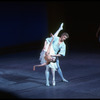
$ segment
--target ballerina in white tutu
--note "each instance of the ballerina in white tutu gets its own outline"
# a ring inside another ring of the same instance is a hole
[[[33,70],[35,70],[35,67],[41,67],[50,64],[51,61],[53,63],[56,62],[56,57],[52,57],[52,55],[51,54],[55,54],[53,53],[53,48],[50,47],[52,46],[52,43],[54,39],[54,35],[51,33],[52,39],[51,42],[49,43],[48,44],[46,43],[46,47],[43,48],[45,52],[41,52],[40,60],[41,59],[41,64],[38,65],[35,65],[33,66]],[[46,49],[48,49],[46,50]],[[46,51],[48,51],[46,52]],[[52,49],[52,50],[51,50]],[[51,51],[51,52],[50,51]],[[42,56],[42,57],[41,57]]]

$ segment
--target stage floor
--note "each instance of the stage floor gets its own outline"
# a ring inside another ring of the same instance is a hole
[[[100,100],[100,53],[95,51],[93,52],[81,52],[75,51],[77,52],[69,51],[69,53],[64,57],[60,58],[60,65],[63,72],[64,77],[69,81],[68,83],[62,82],[58,72],[56,72],[56,86],[52,86],[52,78],[51,69],[50,72],[50,85],[48,88],[45,84],[45,67],[40,67],[36,68],[36,72],[32,70],[34,64],[39,64],[39,52],[41,51],[37,50],[39,51],[23,52],[1,55],[0,58],[0,98],[18,98],[33,99],[37,98],[38,99],[85,99],[92,99],[99,98]]]

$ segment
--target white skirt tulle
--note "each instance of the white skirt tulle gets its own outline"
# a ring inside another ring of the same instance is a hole
[[[46,65],[49,67],[55,70],[56,72],[57,70],[57,64],[52,62],[49,63],[51,64]]]
[[[41,51],[39,59],[41,64],[46,63],[46,60],[44,59],[45,55],[45,53],[47,50],[49,43],[48,44],[46,47],[46,49]],[[51,63],[46,66],[49,66],[50,68],[54,68],[55,71],[57,68],[57,64],[52,62],[49,62]],[[52,46],[51,45],[50,54],[51,55],[55,55],[54,51]]]
[[[44,60],[45,54],[46,51],[42,50],[40,54],[40,55],[39,59],[41,64],[46,63],[46,62],[45,58]]]

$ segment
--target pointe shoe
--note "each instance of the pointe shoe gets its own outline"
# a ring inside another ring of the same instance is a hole
[[[52,85],[55,86],[55,81],[52,81]]]
[[[68,82],[69,81],[65,79],[61,80],[64,82]]]
[[[60,27],[60,30],[63,30],[63,27],[64,23],[62,23]]]

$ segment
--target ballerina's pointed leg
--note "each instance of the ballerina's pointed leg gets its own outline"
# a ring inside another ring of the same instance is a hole
[[[63,30],[63,27],[64,23],[62,23],[60,27],[61,30]]]

